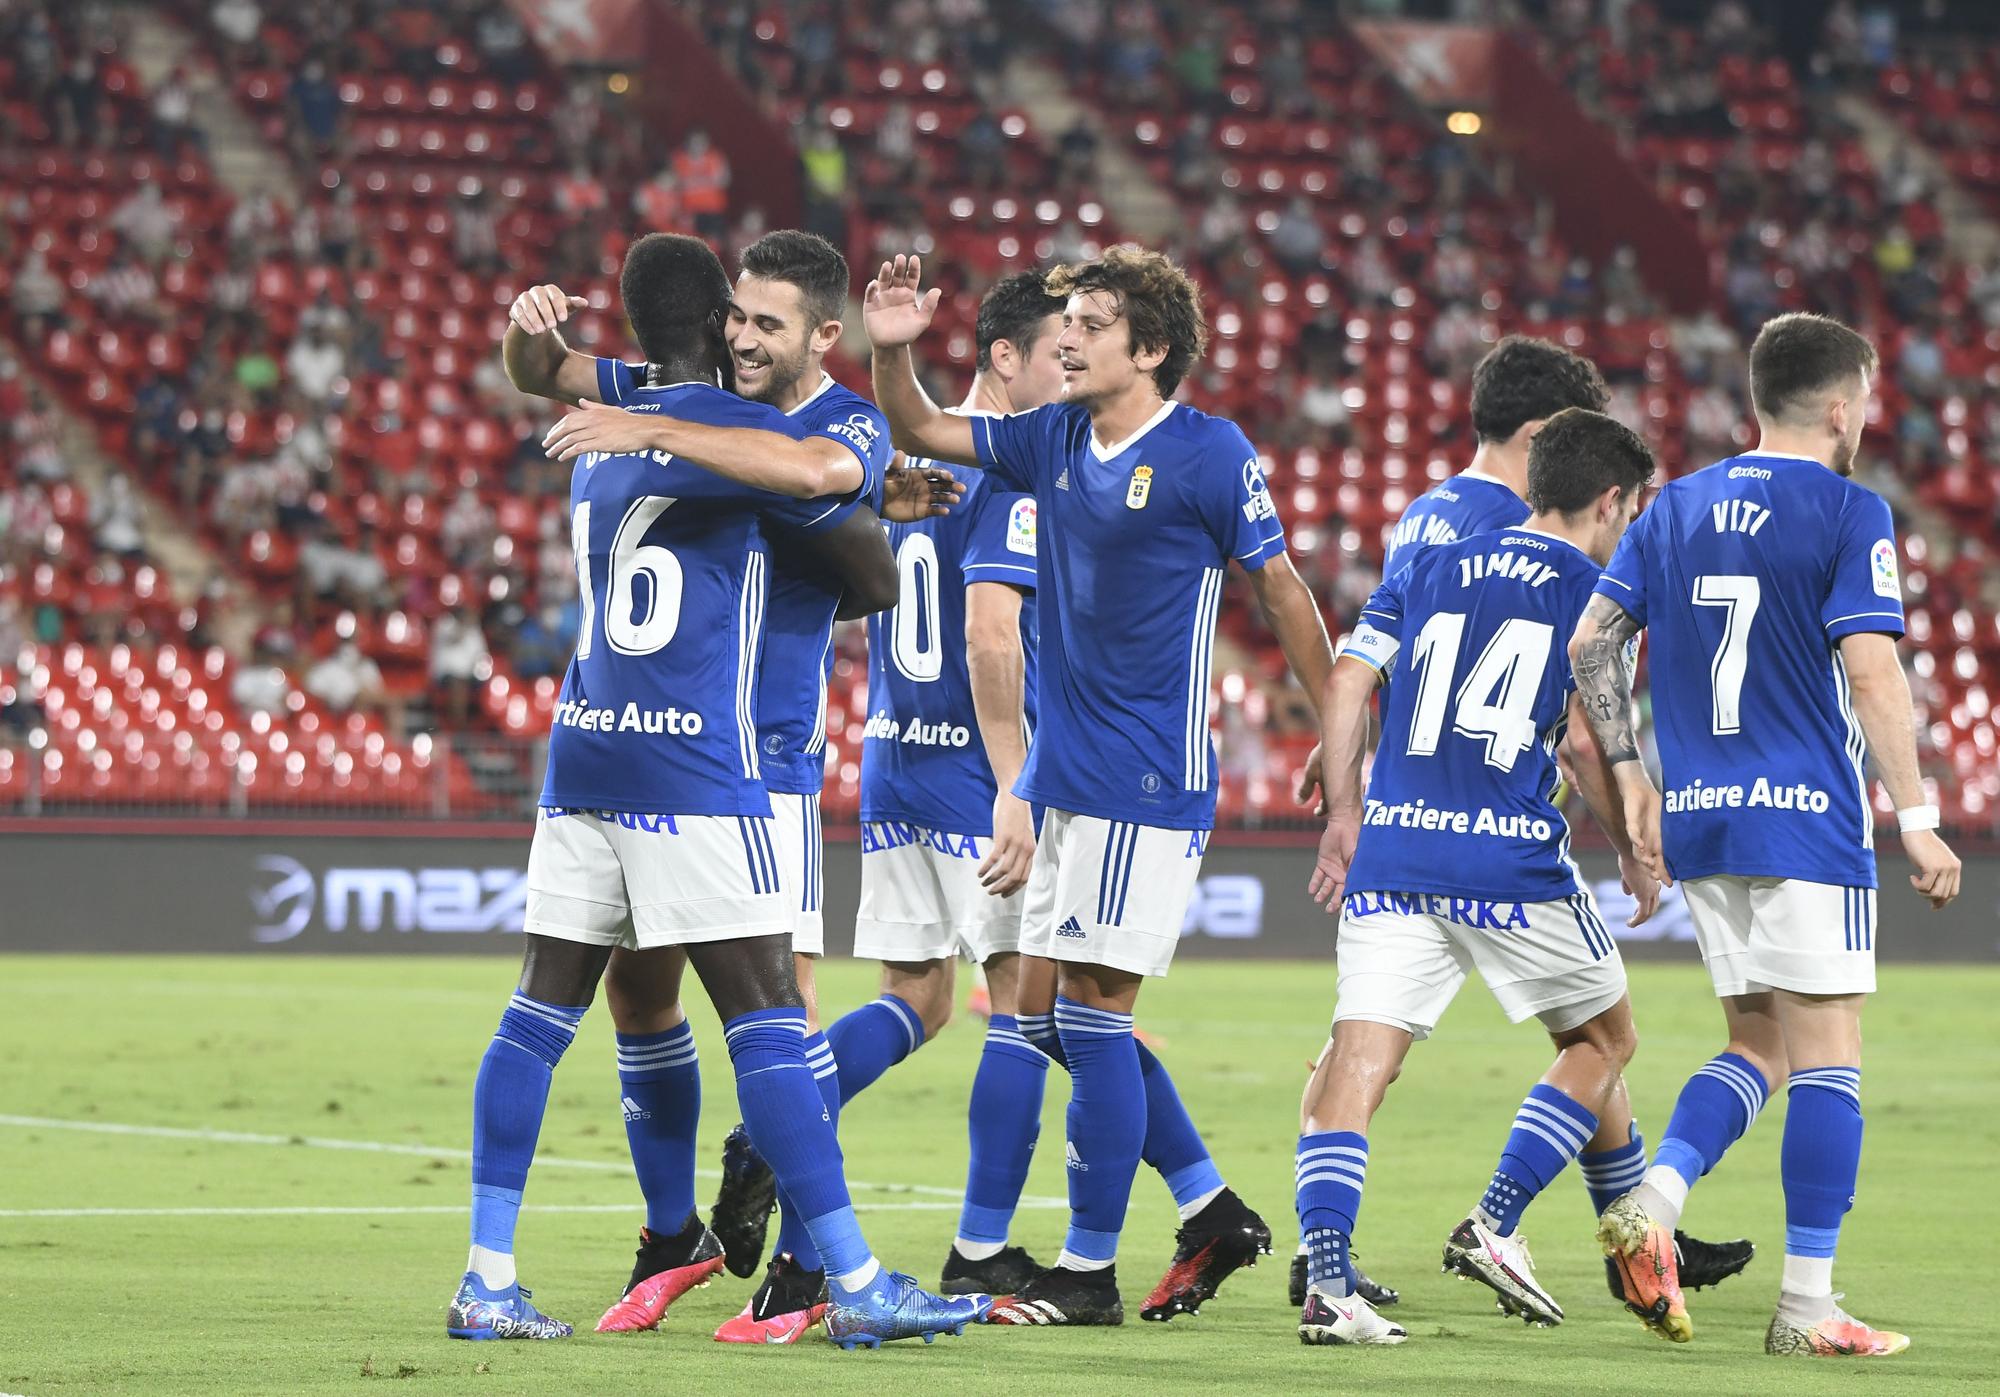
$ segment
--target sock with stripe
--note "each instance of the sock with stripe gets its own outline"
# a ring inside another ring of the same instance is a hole
[[[1495,1171],[1477,1210],[1500,1236],[1509,1236],[1516,1230],[1525,1208],[1581,1151],[1598,1129],[1598,1118],[1561,1091],[1545,1083],[1537,1083],[1521,1105]]]
[[[867,1285],[881,1270],[862,1235],[843,1176],[843,1160],[831,1117],[806,1056],[806,1020],[803,1008],[772,1008],[744,1014],[725,1023],[725,1038],[735,1071],[739,1108],[753,1145],[771,1168],[780,1188],[793,1203],[835,1289],[847,1292]]]
[[[1692,1185],[1717,1165],[1729,1147],[1745,1134],[1765,1104],[1769,1088],[1761,1071],[1737,1053],[1722,1053],[1702,1066],[1683,1087],[1638,1198],[1652,1216],[1669,1227],[1676,1226]]]
[[[1135,1039],[1146,1100],[1146,1130],[1141,1153],[1142,1161],[1159,1172],[1172,1191],[1181,1220],[1187,1221],[1223,1189],[1225,1183],[1180,1099],[1165,1065],[1150,1049]]]
[[[1781,1151],[1781,1172],[1786,1214],[1786,1243],[1782,1289],[1787,1298],[1819,1303],[1797,1307],[1810,1312],[1797,1317],[1809,1323],[1825,1317],[1832,1305],[1831,1268],[1842,1220],[1853,1202],[1863,1135],[1858,1067],[1832,1066],[1795,1071],[1791,1076]]]
[[[813,1073],[827,1120],[837,1133],[842,1100],[837,1065],[825,1032],[814,1032],[805,1038],[804,1045],[807,1062]],[[804,1225],[804,1220],[781,1186],[778,1195],[780,1221],[772,1256],[789,1253],[807,1271],[822,1270],[821,1257]]]
[[[515,1285],[514,1235],[523,1192],[546,1106],[553,1071],[571,1042],[586,1007],[546,1004],[517,992],[511,998],[478,1068],[473,1097],[471,1249],[467,1268],[489,1292]]]
[[[924,1024],[913,1007],[896,995],[886,993],[842,1016],[825,1031],[839,1066],[839,1090],[842,1101],[851,1100],[893,1066],[917,1050],[925,1042]]]
[[[1101,1270],[1113,1264],[1146,1129],[1144,1084],[1130,1015],[1096,1009],[1059,996],[1053,1013],[1072,1077],[1072,1094],[1066,1117],[1068,1175],[1071,1221],[1057,1265],[1072,1270]]]
[[[1601,1214],[1619,1196],[1638,1187],[1644,1180],[1647,1168],[1646,1146],[1634,1121],[1629,1127],[1628,1143],[1610,1150],[1584,1153],[1578,1157],[1578,1164],[1595,1213]]]
[[[1067,1069],[1068,1064],[1060,1038],[1057,1031],[1053,1012],[1035,1014],[1022,1013],[1017,1018],[1019,1030],[1029,1043],[1039,1050],[1052,1062]]]
[[[1352,1294],[1354,1279],[1349,1250],[1364,1186],[1368,1152],[1367,1138],[1359,1133],[1341,1131],[1300,1135],[1296,1159],[1296,1202],[1302,1242],[1308,1258],[1308,1282],[1342,1299]]]
[[[995,1254],[1005,1245],[1038,1136],[1049,1058],[1022,1035],[1015,1017],[996,1013],[989,1017],[984,1045],[972,1085],[968,1114],[970,1153],[965,1196],[954,1247],[969,1260],[981,1260]]]
[[[699,1063],[691,1024],[685,1021],[673,1028],[653,1035],[616,1034],[616,1058],[625,1127],[634,1168],[647,1206],[647,1228],[660,1237],[678,1235],[695,1209],[694,1175],[701,1094]]]

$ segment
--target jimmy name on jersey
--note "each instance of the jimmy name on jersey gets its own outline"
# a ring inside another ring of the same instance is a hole
[[[1654,676],[1674,676],[1672,685],[1653,685],[1653,717],[1664,777],[1662,832],[1668,867],[1680,879],[1725,874],[1874,887],[1876,873],[1864,772],[1866,748],[1838,648],[1841,638],[1865,631],[1901,636],[1904,620],[1892,515],[1882,498],[1811,459],[1754,453],[1728,459],[1670,483],[1628,532],[1598,588],[1647,629]]]
[[[1396,666],[1398,680],[1382,690],[1382,735],[1364,800],[1363,821],[1346,886],[1353,892],[1444,894],[1492,902],[1537,902],[1569,897],[1579,888],[1568,854],[1568,826],[1551,799],[1558,777],[1555,751],[1565,731],[1572,680],[1566,647],[1601,573],[1590,557],[1563,539],[1526,529],[1507,529],[1425,548],[1373,593],[1341,655],[1361,659],[1385,675]]]
[[[773,548],[756,716],[761,765],[768,791],[816,795],[823,785],[827,690],[835,619],[843,585],[837,577],[786,549],[781,531],[767,530]],[[825,435],[854,451],[863,468],[863,485],[846,500],[874,500],[893,452],[886,420],[876,407],[824,373],[814,394],[786,414],[800,438]],[[645,366],[599,359],[599,383],[606,402],[621,403],[644,379]],[[824,521],[828,528],[846,514]]]
[[[1132,436],[1107,448],[1096,442],[1084,407],[1060,402],[1019,414],[971,419],[977,456],[1003,488],[1031,493],[1039,506],[1040,544],[1037,728],[1017,794],[1057,810],[1165,828],[1206,829],[1213,825],[1217,781],[1207,713],[1213,641],[1226,568],[1232,558],[1254,570],[1284,551],[1283,531],[1253,448],[1236,424],[1170,401]]]
[[[1507,484],[1494,477],[1468,470],[1437,484],[1410,503],[1392,531],[1384,556],[1384,576],[1392,576],[1423,547],[1467,538],[1496,529],[1515,527],[1529,518],[1529,506]]]
[[[572,534],[581,591],[580,635],[554,712],[542,806],[654,814],[691,815],[768,814],[770,807],[759,764],[754,710],[768,571],[761,526],[812,530],[830,525],[839,507],[837,500],[800,501],[744,486],[662,452],[628,454],[584,453],[572,467]],[[623,406],[717,426],[756,428],[798,434],[785,415],[705,383],[630,392]]]
[[[966,494],[949,516],[888,526],[889,542],[897,557],[900,585],[897,606],[869,618],[869,711],[862,757],[861,817],[864,823],[902,821],[936,831],[988,836],[997,788],[977,724],[966,651],[966,586],[989,581],[1032,591],[1036,586],[1037,501],[1030,495],[1005,490],[985,472],[946,467],[966,485]],[[1037,607],[1030,597],[1020,611],[1028,722],[1034,724]]]

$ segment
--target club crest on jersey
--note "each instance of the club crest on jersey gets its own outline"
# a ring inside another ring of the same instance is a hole
[[[1874,590],[1881,596],[1897,599],[1901,596],[1896,552],[1893,542],[1888,539],[1877,540],[1871,551],[1871,567]]]
[[[1153,469],[1149,466],[1141,464],[1135,470],[1131,478],[1125,502],[1129,509],[1138,510],[1143,509],[1148,501],[1153,473]]]

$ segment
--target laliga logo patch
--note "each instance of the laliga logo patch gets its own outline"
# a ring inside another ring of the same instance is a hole
[[[1131,478],[1125,502],[1128,508],[1134,510],[1143,509],[1147,504],[1154,470],[1150,467],[1142,464],[1136,468]]]
[[[1037,538],[1037,504],[1033,498],[1024,498],[1015,502],[1010,510],[1007,531],[1007,548],[1011,551],[1030,556],[1036,554]]]
[[[1873,586],[1879,596],[1900,599],[1900,589],[1898,567],[1895,547],[1890,539],[1881,539],[1874,545],[1871,554]]]

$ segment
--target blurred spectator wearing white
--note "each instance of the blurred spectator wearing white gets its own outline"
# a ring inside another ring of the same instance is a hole
[[[247,714],[261,713],[274,717],[283,717],[287,711],[287,700],[291,692],[291,683],[283,668],[272,661],[273,657],[260,651],[254,663],[238,666],[231,684],[231,697],[237,707]]]
[[[255,44],[260,34],[263,21],[262,9],[256,0],[218,0],[209,11],[211,23],[230,43],[240,48],[246,48]]]
[[[129,477],[122,472],[112,472],[92,499],[90,518],[93,537],[98,549],[136,562],[144,559],[143,509]]]
[[[87,292],[110,316],[137,319],[158,323],[164,322],[167,317],[166,309],[160,298],[158,282],[150,270],[129,251],[122,248],[114,253],[104,269],[89,280]]]
[[[499,265],[498,220],[490,199],[482,188],[460,198],[453,210],[453,236],[454,252],[460,267],[479,270],[497,270]]]
[[[443,689],[446,699],[446,717],[453,727],[463,727],[470,718],[472,696],[490,661],[489,648],[476,618],[469,616],[461,606],[453,605],[432,625],[429,670],[432,686]]]
[[[307,692],[339,715],[357,711],[379,710],[384,706],[385,692],[379,667],[351,639],[340,643],[332,653],[312,666],[306,676],[304,686]]]
[[[23,336],[30,343],[39,342],[49,331],[63,324],[62,309],[66,293],[63,282],[48,265],[45,250],[32,249],[16,274],[11,295],[13,310],[22,323]]]
[[[440,520],[440,540],[446,556],[459,566],[468,566],[480,562],[493,538],[494,516],[476,490],[466,486],[456,494]]]
[[[294,340],[286,356],[285,367],[288,381],[316,405],[326,405],[332,398],[345,370],[345,352],[317,326],[309,326]]]

